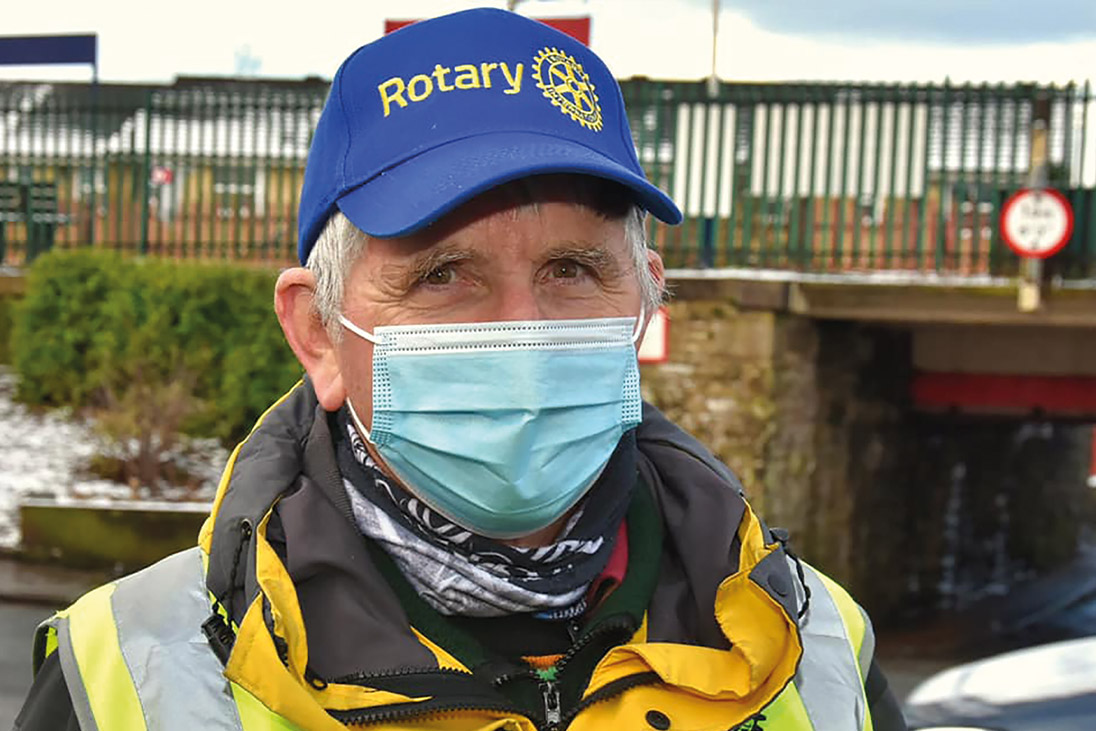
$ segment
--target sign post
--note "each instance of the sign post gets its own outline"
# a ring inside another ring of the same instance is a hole
[[[1044,94],[1036,97],[1032,103],[1032,116],[1030,132],[1030,158],[1028,180],[1028,188],[1041,189],[1048,186],[1048,144],[1047,133],[1050,115],[1050,99]],[[1018,309],[1022,312],[1034,312],[1041,309],[1043,281],[1043,259],[1026,257],[1021,261],[1018,297]]]

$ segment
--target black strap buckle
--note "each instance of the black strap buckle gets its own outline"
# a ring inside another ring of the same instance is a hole
[[[223,617],[219,613],[215,612],[200,626],[209,643],[211,648],[223,666],[227,665],[235,640],[235,636]]]

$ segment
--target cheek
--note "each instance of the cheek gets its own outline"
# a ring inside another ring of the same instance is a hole
[[[344,382],[344,387],[359,417],[367,427],[372,423],[372,348],[355,343],[350,348],[345,341],[340,350],[340,368]]]

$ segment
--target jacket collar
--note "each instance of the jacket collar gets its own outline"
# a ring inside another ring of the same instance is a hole
[[[763,706],[792,679],[801,654],[791,574],[781,548],[746,505],[738,482],[708,451],[651,407],[646,407],[637,435],[640,473],[652,487],[665,525],[666,542],[660,575],[644,625],[631,642],[610,651],[594,671],[590,691],[638,673],[653,672],[665,683],[702,699],[733,704],[743,712]],[[226,672],[257,695],[288,692],[282,685],[294,677],[305,695],[330,707],[332,694],[308,687],[309,657],[301,609],[303,582],[293,579],[265,537],[272,506],[285,494],[297,489],[302,509],[311,502],[326,503],[324,519],[301,509],[300,521],[332,521],[351,528],[337,497],[345,498],[332,453],[330,431],[307,379],[271,408],[231,457],[199,543],[210,556],[207,585],[214,597],[239,596],[240,638],[249,637],[244,647],[238,642]],[[404,614],[391,607],[372,618],[373,627],[382,631],[401,629],[383,664],[397,668],[395,657],[412,650],[429,650],[420,659],[432,667],[453,667],[453,659],[410,630]],[[391,594],[370,577],[351,577],[351,584],[363,582],[382,598]],[[376,570],[364,556],[351,562],[367,571]],[[283,659],[284,673],[269,666],[270,657]],[[272,637],[281,638],[289,647],[279,650]]]

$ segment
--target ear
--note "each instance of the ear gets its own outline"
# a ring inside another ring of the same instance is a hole
[[[659,253],[653,249],[647,248],[648,268],[657,286],[659,292],[665,291],[666,283],[664,264]],[[655,312],[646,313],[646,326],[654,316]]]
[[[659,253],[651,249],[647,249],[647,254],[649,270],[656,284],[658,291],[662,292],[665,288],[665,271],[663,262]],[[637,352],[645,337],[647,328],[656,313],[656,310],[644,311],[644,321],[642,324],[640,334],[635,345]]]
[[[297,267],[284,270],[278,277],[275,289],[275,310],[286,339],[300,362],[310,377],[320,403],[326,411],[335,411],[344,403],[346,394],[335,348],[326,329],[314,309],[315,281],[313,273],[306,268]]]

